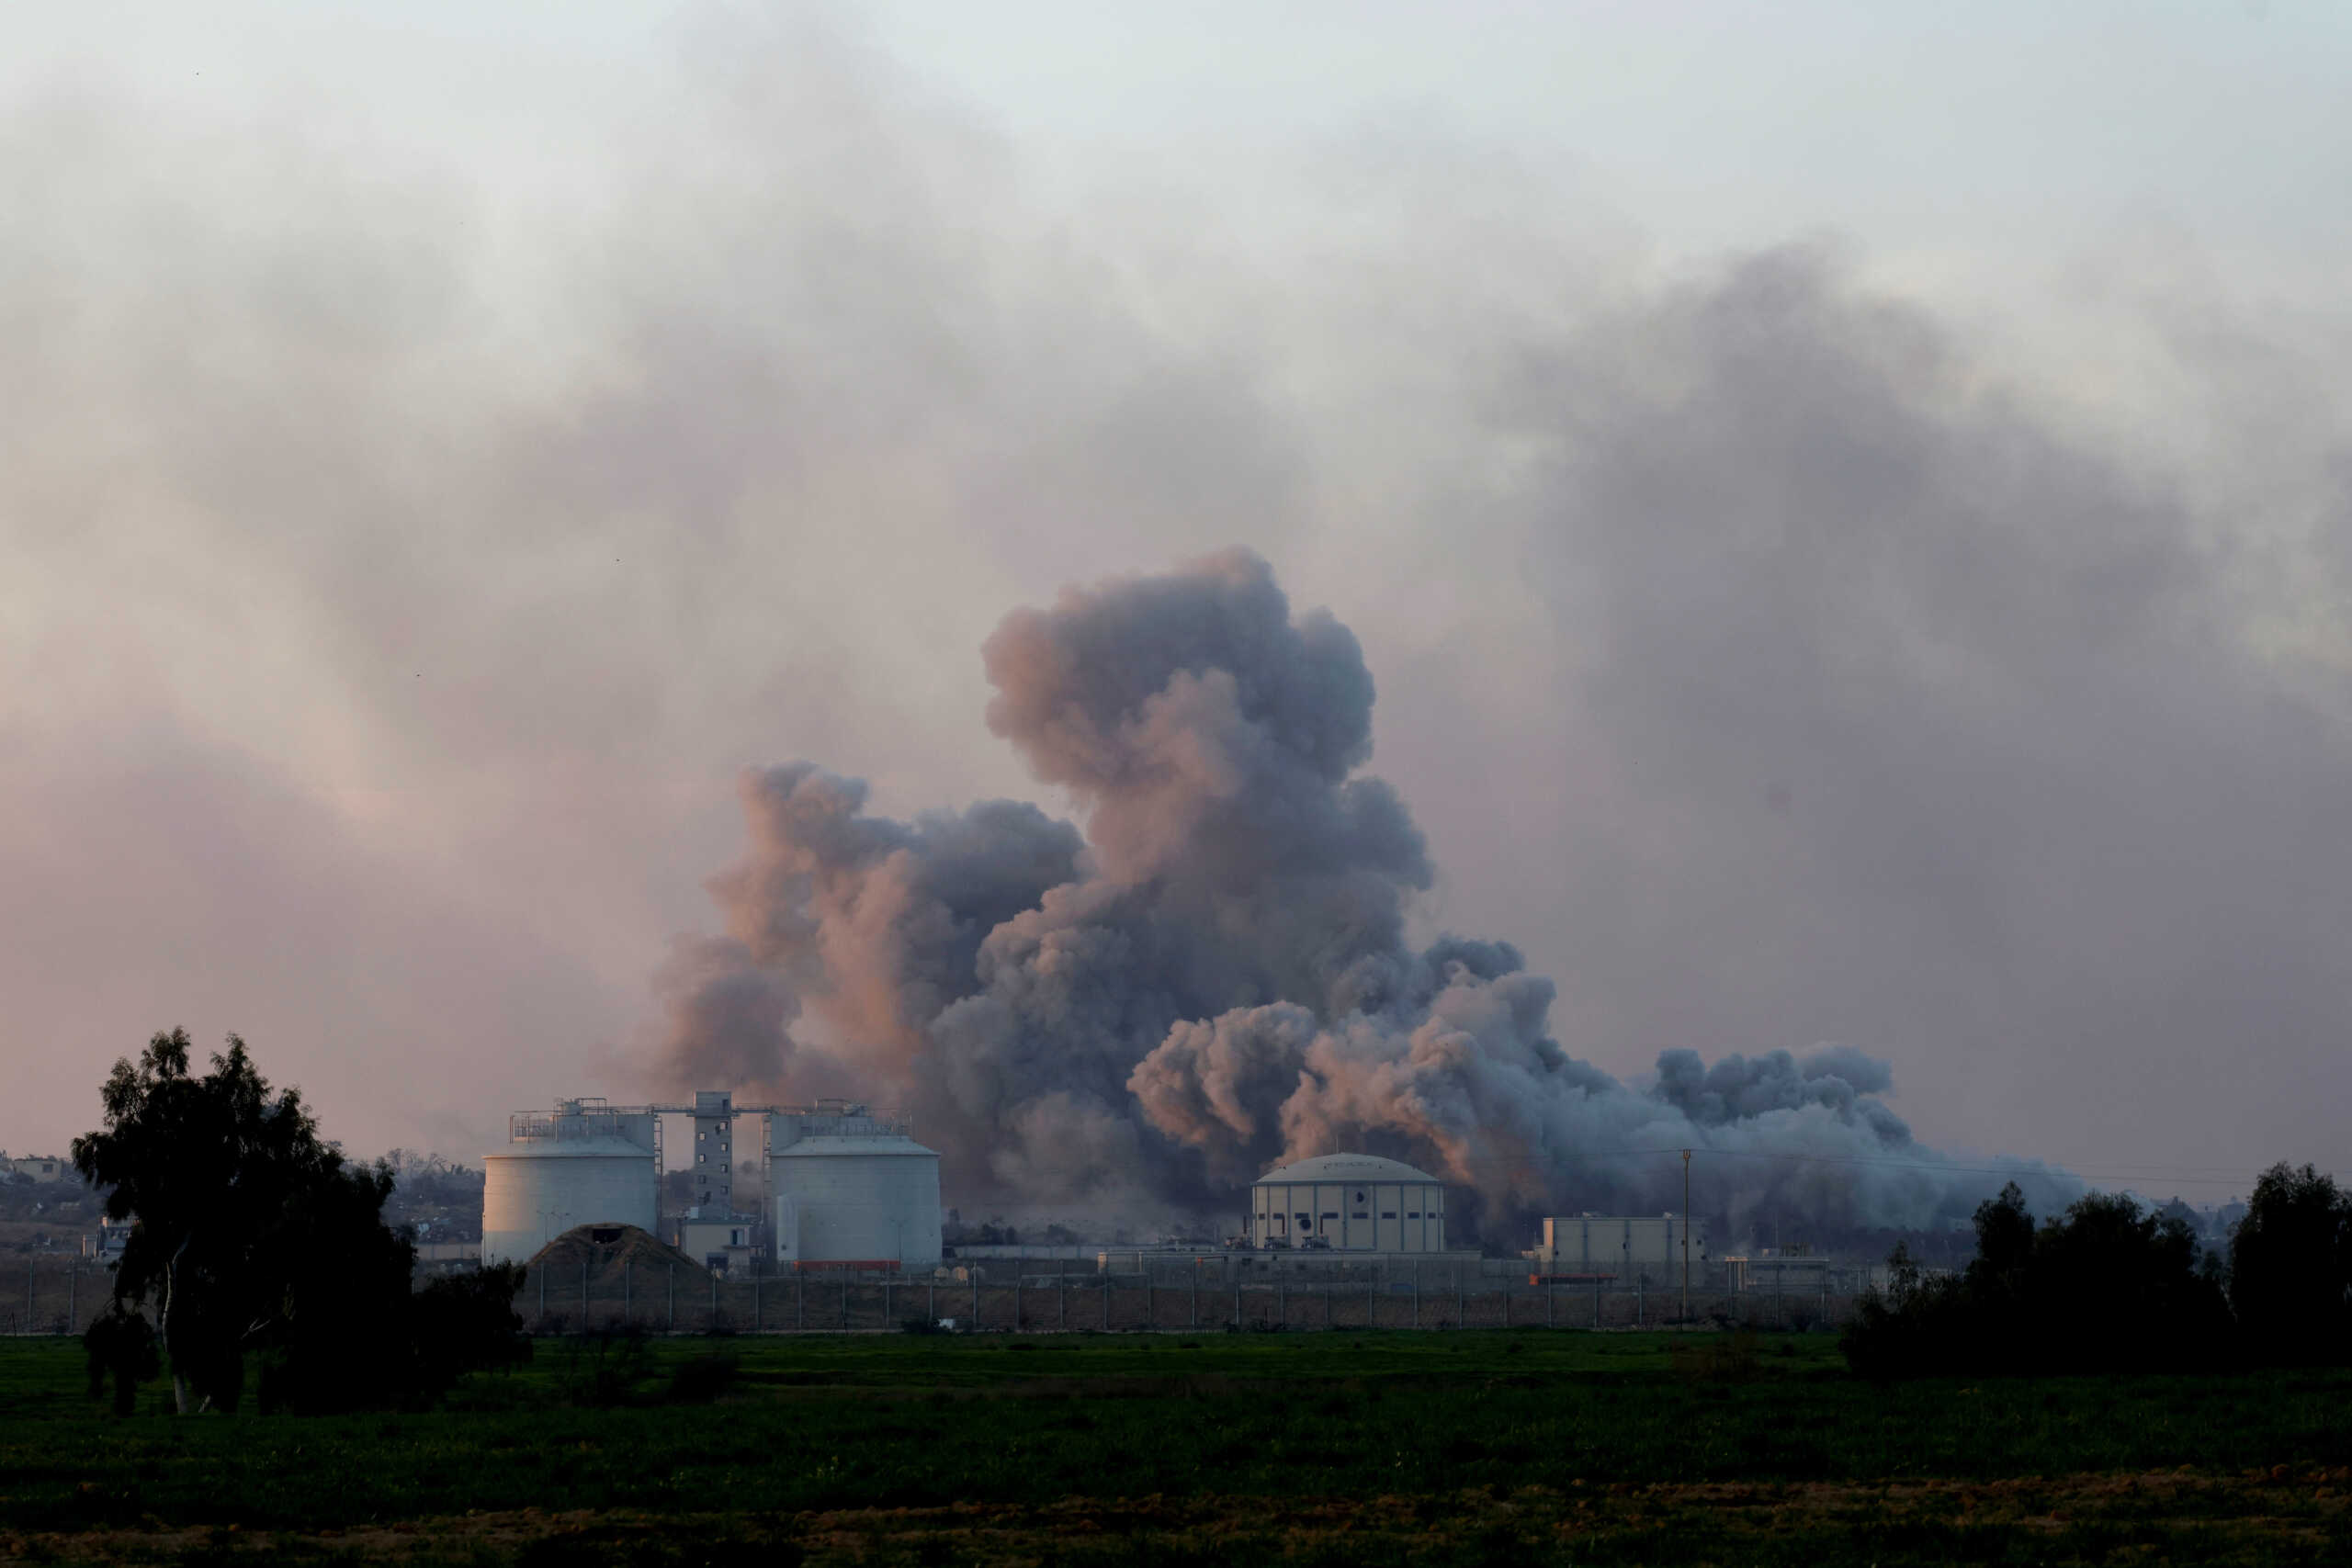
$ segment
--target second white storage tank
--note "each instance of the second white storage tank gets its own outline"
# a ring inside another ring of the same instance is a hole
[[[943,1257],[938,1154],[900,1134],[875,1133],[813,1135],[801,1138],[774,1152],[770,1164],[777,1258],[782,1263],[870,1263],[930,1268]]]

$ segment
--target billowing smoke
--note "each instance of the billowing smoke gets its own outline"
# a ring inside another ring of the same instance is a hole
[[[713,886],[731,934],[682,947],[661,979],[671,1006],[668,1075],[800,1096],[852,1091],[911,1108],[956,1190],[1003,1201],[1220,1210],[1274,1160],[1356,1148],[1408,1158],[1472,1190],[1475,1211],[1498,1223],[1576,1208],[1656,1211],[1680,1202],[1682,1146],[1708,1151],[1693,1171],[1702,1207],[1736,1222],[1781,1211],[1835,1225],[1928,1224],[1965,1213],[2007,1169],[1960,1166],[1919,1146],[1881,1097],[1892,1088],[1886,1066],[1848,1047],[1703,1062],[1689,1049],[1663,1053],[1653,1085],[1629,1086],[1567,1055],[1549,1033],[1555,990],[1509,943],[1444,937],[1419,950],[1407,942],[1408,908],[1433,875],[1422,837],[1395,790],[1362,770],[1371,756],[1374,685],[1355,637],[1325,612],[1295,615],[1264,560],[1235,549],[1160,576],[1113,581],[1010,615],[985,645],[989,725],[1084,814],[1085,834],[1025,805],[996,800],[903,823],[865,814],[865,786],[802,761],[745,780],[752,852]],[[2048,1197],[2069,1183],[2039,1167],[2015,1166]]]

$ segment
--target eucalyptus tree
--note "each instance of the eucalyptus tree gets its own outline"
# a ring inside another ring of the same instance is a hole
[[[153,1312],[181,1413],[235,1406],[243,1389],[245,1354],[258,1348],[314,1356],[333,1345],[372,1338],[405,1310],[413,1247],[380,1223],[392,1181],[389,1170],[353,1166],[318,1134],[316,1121],[296,1089],[274,1091],[233,1033],[201,1075],[192,1069],[187,1033],[178,1028],[154,1036],[138,1060],[119,1059],[102,1090],[103,1127],[74,1141],[73,1162],[85,1178],[106,1191],[108,1218],[136,1221],[114,1277],[115,1300]]]

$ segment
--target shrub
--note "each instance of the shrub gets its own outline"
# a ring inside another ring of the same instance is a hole
[[[117,1416],[130,1416],[135,1412],[138,1385],[161,1371],[156,1336],[148,1321],[118,1300],[106,1314],[95,1320],[82,1337],[88,1360],[89,1395],[94,1400],[103,1396],[109,1378],[114,1385],[111,1409]]]
[[[644,1331],[632,1325],[583,1335],[571,1341],[556,1382],[567,1403],[596,1408],[607,1408],[639,1402],[651,1372]]]
[[[680,1365],[672,1376],[668,1395],[670,1402],[684,1404],[707,1404],[732,1389],[740,1371],[739,1359],[729,1350],[696,1356]]]

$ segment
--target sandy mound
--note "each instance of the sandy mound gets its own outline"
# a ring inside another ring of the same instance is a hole
[[[526,1268],[534,1275],[544,1268],[553,1280],[577,1279],[585,1264],[592,1281],[616,1278],[630,1268],[638,1277],[659,1276],[673,1266],[682,1273],[704,1273],[704,1267],[679,1249],[639,1228],[624,1224],[596,1224],[579,1226],[558,1236],[531,1258]]]

